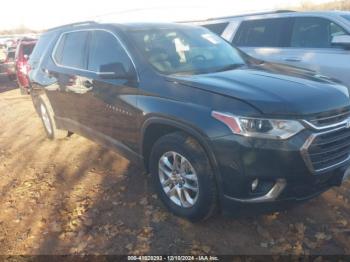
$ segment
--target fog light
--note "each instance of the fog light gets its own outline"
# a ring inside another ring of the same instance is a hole
[[[259,182],[258,179],[254,179],[256,180],[253,180],[251,187],[252,191],[256,191],[255,190],[257,187]]]

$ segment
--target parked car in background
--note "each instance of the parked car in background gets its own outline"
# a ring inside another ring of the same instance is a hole
[[[11,38],[5,41],[5,46],[7,49],[12,48],[16,48],[18,40],[15,38]]]
[[[6,37],[0,37],[0,48],[5,48],[6,46],[6,41],[10,38]]]
[[[24,39],[20,40],[17,46],[16,50],[15,59],[15,63],[16,73],[18,85],[20,89],[21,94],[29,94],[29,84],[30,86],[28,75],[30,68],[28,62],[30,56],[32,52],[37,41],[36,39],[26,38],[22,38]]]
[[[3,66],[8,77],[11,81],[14,81],[16,78],[15,60],[15,49],[9,49],[6,53],[6,58],[3,64]]]
[[[231,43],[250,55],[263,60],[295,66],[316,71],[323,75],[329,76],[340,81],[350,87],[350,12],[333,11],[323,12],[307,12],[278,11],[266,13],[245,15],[214,19],[210,19],[205,21],[195,21],[194,24],[201,25],[220,35]]]
[[[222,210],[237,213],[248,207],[255,212],[268,209],[284,208],[293,203],[301,202],[316,196],[333,186],[340,186],[350,162],[350,97],[346,87],[312,72],[280,64],[264,63],[245,54],[205,28],[178,24],[101,24],[90,21],[49,30],[41,36],[30,58],[31,95],[37,112],[41,118],[47,137],[51,139],[66,137],[70,131],[87,137],[118,152],[132,160],[142,163],[151,176],[158,195],[168,209],[177,215],[195,221],[207,218],[220,206]]]

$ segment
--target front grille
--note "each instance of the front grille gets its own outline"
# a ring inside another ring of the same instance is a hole
[[[308,120],[310,123],[317,127],[323,127],[331,125],[337,124],[349,118],[350,116],[350,110],[349,108],[345,108],[340,110],[320,114]]]
[[[311,163],[314,170],[317,171],[323,170],[335,165],[339,164],[343,162],[349,158],[350,150],[350,128],[342,128],[337,130],[327,132],[316,135],[312,142],[309,146],[307,150],[308,155]]]

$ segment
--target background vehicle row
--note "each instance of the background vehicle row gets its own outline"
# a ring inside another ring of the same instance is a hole
[[[312,70],[321,74],[340,81],[350,87],[350,62],[350,12],[333,11],[325,12],[306,12],[279,11],[267,13],[245,15],[192,22],[203,26],[220,35],[231,43],[250,55],[263,60],[290,65]]]

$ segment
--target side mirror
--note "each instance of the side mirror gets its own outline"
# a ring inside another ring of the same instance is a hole
[[[334,36],[331,43],[332,43],[333,46],[337,46],[342,47],[346,49],[350,49],[350,35],[341,35],[337,36]]]
[[[126,71],[124,67],[121,63],[110,63],[112,64],[108,64],[102,65],[100,67],[100,72],[97,74],[103,79],[125,79],[129,80],[134,79],[134,75],[133,74]]]

